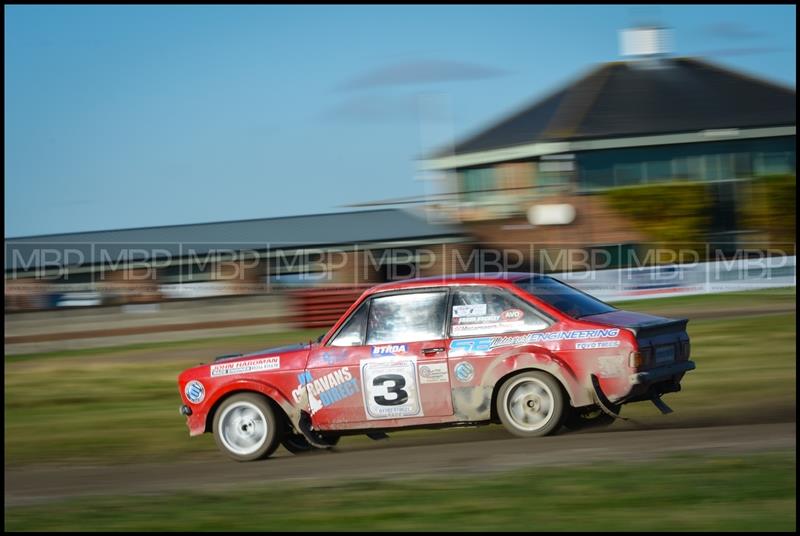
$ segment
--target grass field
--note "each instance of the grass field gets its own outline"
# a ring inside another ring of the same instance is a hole
[[[749,455],[658,459],[643,465],[638,463],[530,469],[503,474],[417,480],[366,481],[360,480],[330,484],[283,484],[279,488],[251,487],[235,491],[183,493],[164,496],[115,496],[55,502],[44,506],[5,508],[5,529],[11,531],[87,530],[192,531],[336,531],[340,530],[445,531],[685,531],[796,531],[796,464],[794,452],[776,452]]]
[[[250,351],[269,346],[317,337],[319,329],[286,333],[184,342],[157,343],[109,349],[98,349],[7,357],[5,363],[5,461],[7,465],[48,462],[111,462],[116,463],[173,459],[217,454],[211,436],[190,439],[183,419],[177,412],[180,400],[175,381],[180,370],[230,351]],[[683,392],[664,397],[677,413],[663,418],[649,403],[626,406],[625,416],[662,422],[701,419],[731,422],[745,414],[753,422],[794,416],[796,401],[796,349],[795,312],[691,321],[689,327],[696,370],[685,376]],[[658,314],[663,311],[708,309],[738,311],[754,307],[785,309],[797,296],[792,291],[775,291],[630,302],[623,307]],[[414,434],[438,433],[423,431]]]

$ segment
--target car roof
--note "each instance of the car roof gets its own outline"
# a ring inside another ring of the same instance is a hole
[[[519,280],[526,279],[536,276],[541,276],[541,274],[528,272],[503,272],[499,273],[474,273],[436,276],[410,279],[380,284],[373,287],[367,290],[366,294],[396,290],[400,290],[423,287],[438,287],[454,285],[481,284],[500,284],[507,285]]]

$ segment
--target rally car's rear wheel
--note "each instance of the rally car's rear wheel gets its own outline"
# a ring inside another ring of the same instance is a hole
[[[234,460],[241,461],[250,461],[265,458],[272,454],[277,447],[281,439],[279,422],[271,405],[263,396],[252,393],[242,393],[232,396],[224,401],[215,414],[213,426],[215,440],[219,448]]]
[[[564,413],[565,403],[565,397],[562,389],[558,382],[550,375],[541,371],[529,371],[510,377],[501,387],[496,400],[498,416],[508,431],[515,435],[522,437],[534,437],[548,435],[559,428]]]

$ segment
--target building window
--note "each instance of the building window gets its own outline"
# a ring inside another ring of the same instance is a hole
[[[568,188],[572,181],[575,171],[575,156],[572,154],[561,154],[559,155],[550,155],[542,157],[538,164],[538,171],[536,179],[537,192],[547,193],[553,191],[560,191]]]
[[[765,175],[791,173],[795,173],[795,153],[788,152],[760,152],[755,154],[754,163],[754,167],[755,175]]]
[[[649,183],[673,179],[674,177],[671,160],[659,160],[655,161],[649,161],[645,163],[646,181]]]
[[[614,165],[613,172],[615,186],[624,186],[640,184],[643,180],[643,167],[641,162],[634,163],[623,163]]]
[[[487,195],[486,190],[490,190],[496,188],[495,171],[494,167],[484,167],[482,168],[472,168],[466,169],[461,172],[461,176],[462,186],[461,190],[465,201],[479,202]]]

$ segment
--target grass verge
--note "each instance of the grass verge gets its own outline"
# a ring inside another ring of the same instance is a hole
[[[332,484],[285,484],[279,488],[251,487],[234,491],[181,493],[162,496],[118,496],[78,499],[39,506],[5,508],[5,528],[9,531],[128,531],[337,531],[341,530],[400,531],[673,531],[796,531],[796,463],[793,451],[744,455],[695,458],[679,457],[653,460],[645,464],[615,464],[528,469],[502,474],[406,480],[341,482]]]

